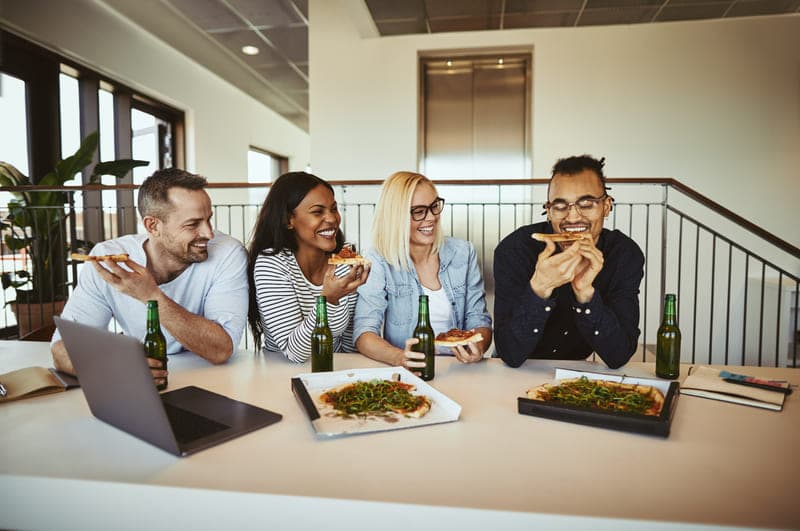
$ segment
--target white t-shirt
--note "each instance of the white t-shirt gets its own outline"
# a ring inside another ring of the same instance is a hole
[[[202,262],[193,263],[176,278],[158,286],[166,295],[187,310],[221,325],[231,338],[234,349],[238,347],[247,319],[248,305],[247,254],[239,241],[223,233],[215,231],[214,236],[208,243],[208,258]],[[60,317],[98,328],[107,328],[112,317],[117,321],[126,335],[142,339],[146,333],[146,304],[120,292],[102,279],[91,264],[83,264],[80,271],[77,285],[67,302]],[[91,255],[128,254],[131,260],[143,266],[147,265],[147,257],[143,246],[148,234],[133,234],[99,243],[92,250]],[[162,327],[167,343],[167,354],[172,354],[185,350],[166,329]],[[57,330],[51,342],[61,339]]]
[[[443,287],[437,290],[431,290],[422,285],[424,293],[429,297],[429,313],[431,326],[434,332],[434,337],[440,333],[449,331],[453,327],[451,317],[451,304]],[[437,347],[436,354],[451,354],[451,347]]]

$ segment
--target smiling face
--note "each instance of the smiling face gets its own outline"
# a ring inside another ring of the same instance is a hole
[[[320,250],[326,253],[332,253],[338,244],[336,238],[341,220],[337,205],[332,191],[325,186],[320,184],[307,193],[303,199],[294,210],[289,219],[289,228],[295,232],[298,249],[314,250]]]
[[[146,227],[153,227],[148,231],[152,240],[162,249],[164,253],[178,262],[185,265],[205,261],[208,257],[208,241],[213,238],[213,230],[211,224],[212,211],[210,198],[204,190],[193,190],[177,187],[169,188],[167,197],[171,206],[168,213],[163,220],[148,216],[144,221]]]
[[[551,222],[555,233],[567,232],[571,233],[582,232],[589,232],[596,244],[602,230],[604,219],[611,210],[611,198],[607,196],[603,200],[596,203],[596,207],[592,209],[582,209],[575,205],[568,207],[566,214],[556,214],[552,209],[548,211],[548,218]],[[605,194],[603,183],[594,171],[586,170],[573,175],[556,174],[552,177],[549,189],[548,200],[551,204],[557,202],[575,203],[581,199],[589,197],[598,198]],[[562,249],[571,246],[572,242],[558,243]]]
[[[436,243],[436,231],[439,230],[439,224],[440,214],[434,214],[428,209],[423,220],[417,221],[410,217],[410,245],[430,247]],[[411,200],[411,208],[420,207],[427,207],[437,200],[437,194],[434,188],[426,182],[420,182],[417,186]]]

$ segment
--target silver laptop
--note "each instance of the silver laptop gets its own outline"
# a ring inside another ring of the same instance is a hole
[[[185,387],[159,394],[146,360],[142,343],[136,339],[55,317],[55,321],[66,347],[91,411],[99,419],[175,455],[185,456],[277,422],[283,418],[280,414],[257,407],[193,386]]]

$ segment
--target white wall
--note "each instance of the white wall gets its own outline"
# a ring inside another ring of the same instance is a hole
[[[78,60],[146,94],[185,111],[187,130],[187,169],[201,174],[214,182],[247,182],[247,152],[250,144],[288,157],[290,169],[304,169],[309,159],[309,135],[262,104],[144,31],[99,1],[87,0],[0,0],[0,15],[6,23],[46,45]]]
[[[800,185],[800,15],[624,26],[494,31],[372,38],[360,38],[353,14],[357,0],[310,0],[311,160],[315,173],[328,179],[382,179],[395,170],[417,168],[417,142],[418,52],[423,51],[471,48],[527,46],[533,48],[533,177],[546,178],[556,158],[585,152],[606,157],[609,177],[673,177],[794,245],[800,246],[795,213]]]

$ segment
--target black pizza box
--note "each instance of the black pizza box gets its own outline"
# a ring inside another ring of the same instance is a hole
[[[556,368],[554,384],[563,379],[577,378],[584,376],[592,380],[603,380],[621,383],[637,384],[653,386],[662,392],[665,398],[664,406],[658,416],[619,412],[614,412],[592,408],[535,400],[524,397],[518,397],[518,412],[522,414],[597,427],[664,437],[668,437],[679,394],[679,383],[675,381],[611,374]]]

